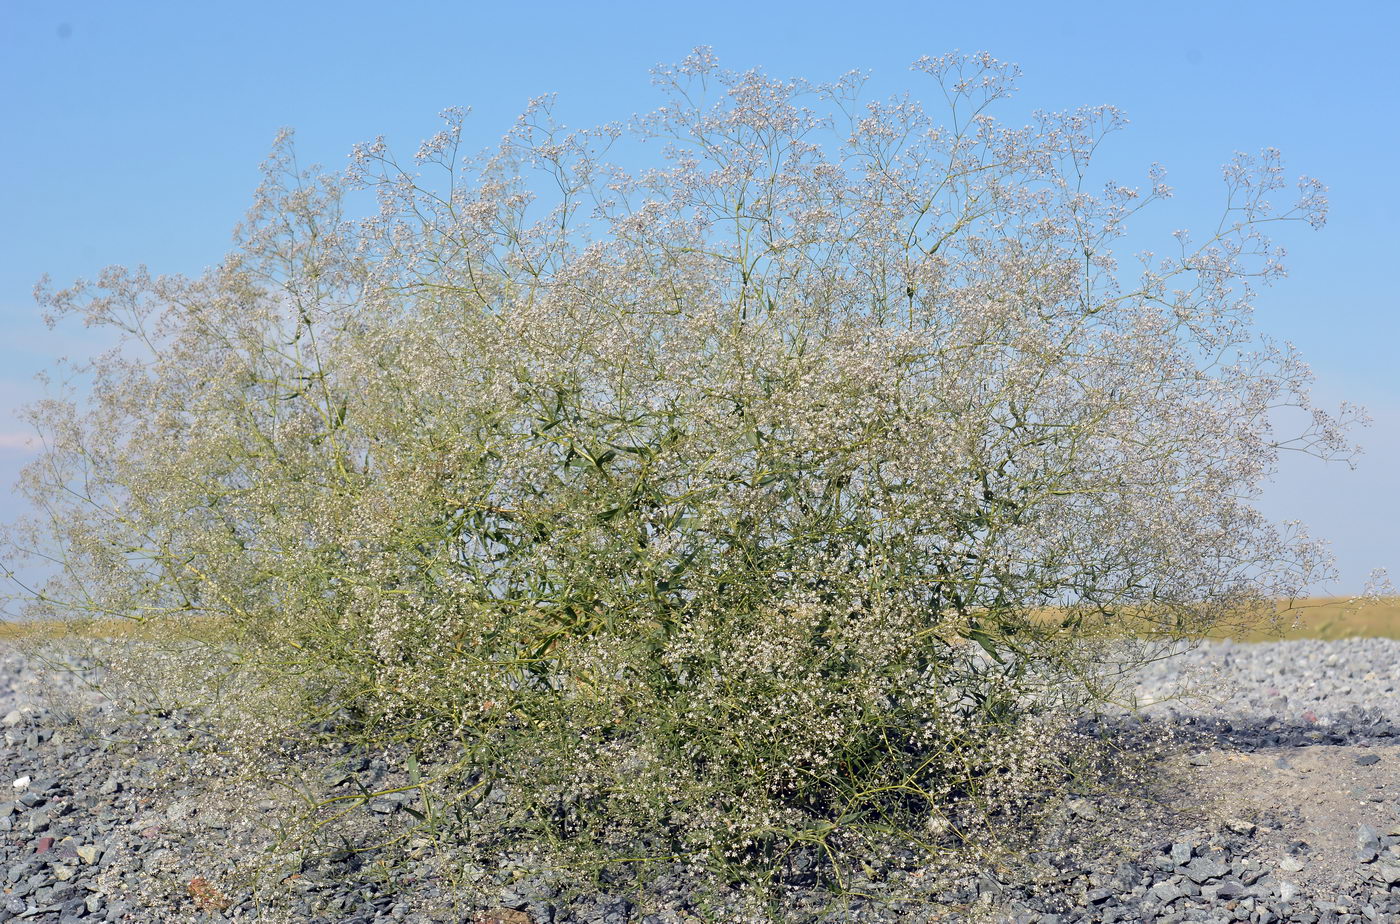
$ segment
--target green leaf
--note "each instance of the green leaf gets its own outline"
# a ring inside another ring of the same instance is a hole
[[[646,459],[649,459],[655,455],[655,450],[647,446],[637,446],[608,443],[609,446],[621,451],[641,456]]]
[[[994,645],[993,636],[985,630],[979,627],[971,627],[966,636],[978,644],[998,663],[1001,664],[1005,663],[1003,657]]]

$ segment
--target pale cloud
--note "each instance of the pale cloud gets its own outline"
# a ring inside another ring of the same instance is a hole
[[[23,432],[0,432],[0,451],[14,451],[37,452],[40,445],[39,440],[35,434]]]

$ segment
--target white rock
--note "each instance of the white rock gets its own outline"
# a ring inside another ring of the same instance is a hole
[[[24,714],[18,709],[13,709],[0,720],[6,727],[15,727],[24,721]]]
[[[31,782],[31,777],[27,775],[18,778],[13,781],[12,785],[15,790],[22,791],[26,789]]]

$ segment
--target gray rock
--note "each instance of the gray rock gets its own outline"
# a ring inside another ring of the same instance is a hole
[[[172,822],[184,821],[198,812],[197,799],[183,799],[170,805],[166,811],[166,818]]]
[[[1184,896],[1185,893],[1176,885],[1169,881],[1157,883],[1148,891],[1155,899],[1163,904],[1169,904]]]
[[[368,807],[370,811],[379,814],[390,814],[395,812],[399,809],[400,805],[398,800],[386,797],[376,797],[368,801]]]
[[[1366,754],[1358,757],[1355,762],[1357,765],[1364,766],[1370,766],[1379,763],[1381,758],[1375,754]]]
[[[1400,882],[1400,864],[1381,863],[1377,865],[1372,869],[1371,878],[1381,882],[1387,885],[1392,885]]]
[[[1205,857],[1197,857],[1184,867],[1183,873],[1192,881],[1198,884],[1227,875],[1229,871],[1229,867],[1221,861]]]
[[[30,834],[36,834],[44,831],[49,828],[52,821],[52,813],[46,809],[38,809],[29,812],[25,819],[25,825]]]
[[[1201,887],[1201,896],[1212,902],[1241,898],[1245,893],[1244,887],[1240,882],[1232,880],[1226,880],[1217,884],[1205,885]]]

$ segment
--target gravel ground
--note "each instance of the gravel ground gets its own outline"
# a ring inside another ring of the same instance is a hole
[[[1166,740],[1151,794],[1098,789],[1070,799],[1024,870],[983,870],[946,881],[921,901],[890,907],[853,899],[833,908],[827,895],[795,896],[783,918],[814,921],[999,921],[1046,924],[1149,921],[1400,922],[1400,749],[1400,642],[1386,640],[1211,645],[1147,666],[1137,686],[1141,713],[1097,720],[1093,728],[1124,740]],[[421,862],[404,878],[376,883],[348,873],[361,861],[350,855],[287,877],[280,911],[254,902],[251,893],[219,890],[239,868],[240,856],[199,843],[213,831],[224,844],[251,836],[207,805],[197,781],[172,784],[141,737],[124,728],[96,695],[72,693],[72,681],[46,674],[11,648],[0,649],[0,849],[0,919],[43,922],[275,920],[364,924],[373,921],[472,921],[481,924],[675,924],[701,920],[681,876],[661,876],[644,895],[565,897],[508,869],[475,871],[475,898],[449,912],[441,869]],[[395,778],[386,761],[351,754],[340,762],[346,773],[381,787]],[[406,795],[368,807],[382,818],[413,806]],[[881,881],[914,882],[922,871],[908,868],[875,876]],[[710,919],[746,920],[735,906],[709,909]],[[1174,697],[1184,679],[1197,691],[1192,698]],[[181,735],[173,720],[157,728],[157,735]]]

